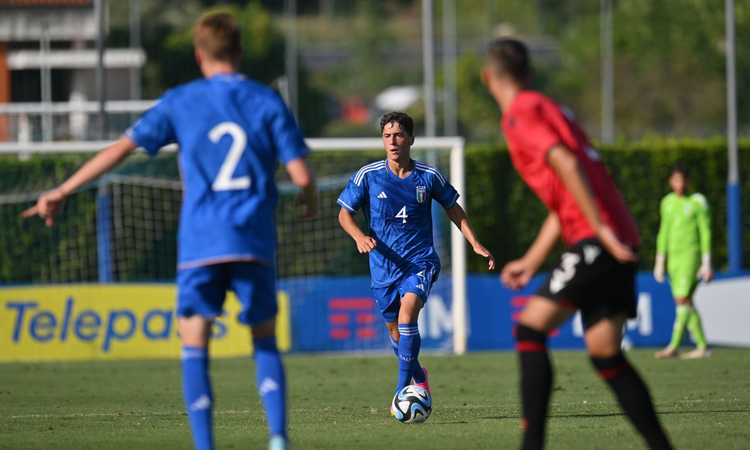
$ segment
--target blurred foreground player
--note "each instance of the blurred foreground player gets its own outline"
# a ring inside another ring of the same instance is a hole
[[[502,282],[514,289],[523,287],[538,269],[560,236],[568,247],[542,287],[529,301],[519,317],[515,331],[520,362],[523,424],[523,449],[541,449],[544,445],[545,425],[552,384],[553,372],[546,345],[548,333],[561,325],[579,309],[582,313],[585,343],[593,365],[614,392],[624,412],[652,449],[670,449],[671,445],[658,420],[646,385],[621,352],[622,328],[627,318],[635,316],[636,306],[635,278],[637,257],[634,250],[640,245],[637,227],[607,171],[582,130],[557,104],[543,95],[526,88],[531,70],[527,49],[523,43],[510,39],[499,39],[490,45],[483,74],[485,84],[503,112],[502,127],[515,168],[548,209],[549,213],[536,239],[523,257],[507,264],[500,273]]]
[[[180,335],[184,398],[195,446],[199,450],[214,449],[212,418],[213,398],[209,374],[208,346],[213,319],[222,314],[226,291],[232,289],[243,306],[237,320],[251,326],[259,394],[266,412],[270,434],[269,449],[284,449],[287,445],[286,386],[283,365],[276,345],[275,320],[277,312],[275,278],[276,232],[274,218],[277,196],[274,175],[279,160],[285,165],[293,183],[302,188],[307,217],[313,215],[317,207],[314,180],[304,159],[309,151],[293,118],[279,96],[269,89],[236,73],[241,54],[239,31],[232,17],[224,12],[201,16],[194,29],[195,58],[205,77],[170,90],[117,141],[95,156],[59,187],[42,195],[35,206],[24,212],[24,216],[40,215],[50,227],[65,198],[77,189],[113,168],[139,146],[153,156],[166,144],[177,143],[184,191],[178,240],[178,300],[177,311]]]
[[[394,351],[399,360],[399,374],[395,393],[410,384],[412,379],[416,384],[429,390],[427,371],[417,362],[421,341],[417,324],[419,313],[427,300],[440,271],[440,262],[433,240],[432,203],[433,198],[445,209],[448,216],[459,229],[477,254],[488,259],[488,268],[493,271],[495,263],[493,256],[477,239],[464,210],[457,202],[459,194],[437,169],[410,158],[410,152],[414,139],[412,118],[404,113],[392,112],[381,117],[380,130],[387,159],[365,165],[353,175],[338,199],[340,207],[339,222],[344,231],[354,240],[359,253],[369,253],[371,288],[386,324]],[[369,225],[369,235],[361,230],[352,215],[361,208]]]
[[[699,313],[693,304],[693,295],[700,279],[708,283],[714,275],[711,266],[711,234],[709,208],[705,197],[699,193],[688,194],[688,179],[687,170],[679,164],[674,166],[670,173],[669,182],[672,191],[662,199],[660,206],[660,226],[657,238],[657,252],[654,270],[654,278],[660,283],[665,281],[665,266],[669,275],[671,290],[676,306],[675,318],[671,340],[667,347],[654,355],[658,358],[668,358],[677,356],[685,328],[687,328],[696,344],[695,349],[679,356],[685,359],[704,358],[710,356]]]

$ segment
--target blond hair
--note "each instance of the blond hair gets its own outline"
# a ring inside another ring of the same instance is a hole
[[[214,60],[228,62],[235,64],[239,62],[242,51],[240,37],[240,32],[232,15],[225,12],[211,12],[203,15],[198,19],[193,29],[193,42],[195,47],[202,50],[208,57]]]

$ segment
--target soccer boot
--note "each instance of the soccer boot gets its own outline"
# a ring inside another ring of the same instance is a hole
[[[286,439],[282,436],[278,435],[273,435],[269,441],[268,450],[289,450],[289,445]]]
[[[662,350],[657,352],[654,354],[655,358],[660,359],[664,359],[677,357],[678,353],[677,349],[668,346]]]
[[[413,383],[417,386],[422,388],[426,390],[431,394],[431,391],[429,383],[429,376],[428,371],[423,365],[422,369],[424,374],[425,379],[424,382],[420,383]]]
[[[695,349],[686,353],[680,355],[680,359],[698,359],[707,358],[711,356],[711,351],[706,348],[695,348]]]

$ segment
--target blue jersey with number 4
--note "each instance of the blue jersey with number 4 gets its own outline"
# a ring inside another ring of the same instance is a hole
[[[412,172],[405,178],[400,178],[391,171],[386,161],[378,161],[363,167],[353,175],[338,199],[339,204],[351,212],[362,209],[369,224],[371,235],[377,242],[377,248],[369,254],[372,287],[377,288],[385,287],[397,282],[406,274],[419,269],[421,263],[430,262],[439,269],[439,258],[434,246],[431,207],[432,199],[436,200],[446,209],[453,207],[460,196],[437,169],[415,160]]]
[[[154,156],[163,145],[179,143],[179,161],[184,191],[178,238],[178,268],[187,268],[228,261],[254,260],[268,264],[274,264],[276,246],[275,213],[277,194],[274,176],[279,160],[283,163],[305,156],[309,152],[295,121],[280,97],[269,88],[237,74],[222,74],[188,83],[166,92],[157,104],[145,113],[125,134]]]

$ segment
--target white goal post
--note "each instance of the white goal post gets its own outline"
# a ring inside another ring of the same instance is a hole
[[[451,282],[453,343],[452,347],[455,354],[464,354],[467,348],[467,286],[466,243],[460,231],[451,224],[450,252],[451,258]],[[459,204],[465,208],[466,199],[464,158],[465,140],[461,137],[417,137],[411,149],[420,150],[448,151],[450,168],[449,179],[460,195]],[[15,155],[25,157],[35,154],[64,154],[97,152],[112,143],[110,141],[49,141],[45,142],[0,142],[0,155]],[[312,151],[334,150],[343,151],[382,150],[382,140],[378,138],[311,138],[305,140]],[[176,146],[165,147],[165,151],[176,151]]]

